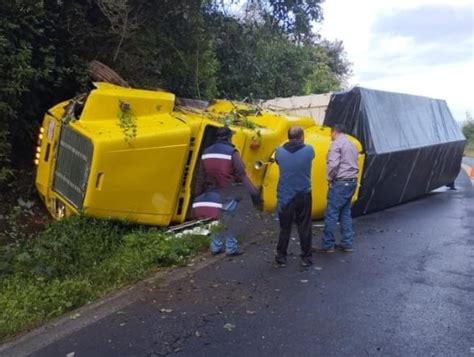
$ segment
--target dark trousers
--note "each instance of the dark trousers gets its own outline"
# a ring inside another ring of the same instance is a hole
[[[312,199],[311,192],[307,193],[299,193],[285,206],[280,209],[279,214],[280,230],[279,239],[277,247],[277,255],[281,257],[286,257],[293,221],[297,225],[300,242],[301,252],[301,257],[311,257],[312,235],[312,222],[311,218],[312,206]]]

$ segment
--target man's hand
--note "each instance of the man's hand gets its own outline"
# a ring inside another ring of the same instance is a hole
[[[259,209],[257,210],[262,210],[263,208],[262,192],[262,187],[257,188],[257,193],[251,195],[252,202],[255,208]]]

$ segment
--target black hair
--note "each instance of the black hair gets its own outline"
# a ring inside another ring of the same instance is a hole
[[[342,124],[336,124],[332,127],[332,131],[339,133],[345,133],[345,126]]]
[[[289,128],[288,133],[288,139],[291,140],[299,140],[303,138],[304,134],[303,128],[299,126],[293,126]]]
[[[233,132],[229,127],[225,126],[217,129],[216,134],[217,138],[221,140],[224,139],[229,139],[232,137],[233,133]]]

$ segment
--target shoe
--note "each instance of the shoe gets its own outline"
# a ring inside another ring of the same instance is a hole
[[[335,249],[333,248],[319,248],[313,247],[312,250],[312,252],[319,253],[334,253]]]
[[[337,249],[344,252],[353,252],[353,248],[351,247],[345,247],[339,244],[336,244],[335,247]]]
[[[218,251],[211,251],[211,254],[214,256],[216,256],[224,252],[224,249],[222,249]]]
[[[240,250],[237,250],[231,253],[226,253],[226,256],[230,257],[235,256],[239,256],[244,254],[244,251]]]
[[[304,267],[308,267],[312,265],[313,265],[312,259],[308,257],[304,257],[302,258],[301,259],[301,266]]]
[[[285,267],[286,265],[287,260],[286,257],[278,256],[276,256],[275,259],[275,263],[280,267]]]

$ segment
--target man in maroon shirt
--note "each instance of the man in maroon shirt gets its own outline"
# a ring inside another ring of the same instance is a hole
[[[245,168],[238,151],[231,142],[233,132],[227,127],[222,127],[217,130],[217,142],[204,150],[200,167],[198,172],[195,193],[196,197],[193,202],[193,216],[196,218],[210,218],[219,219],[221,224],[220,231],[212,236],[211,248],[211,254],[216,255],[224,251],[224,246],[222,240],[225,239],[225,251],[228,256],[240,255],[244,252],[238,249],[238,243],[236,237],[229,230],[229,223],[232,219],[239,203],[240,199],[235,197],[234,190],[230,190],[234,181],[241,181],[250,194],[254,205],[260,204],[260,194],[258,189],[254,186],[246,175]]]

